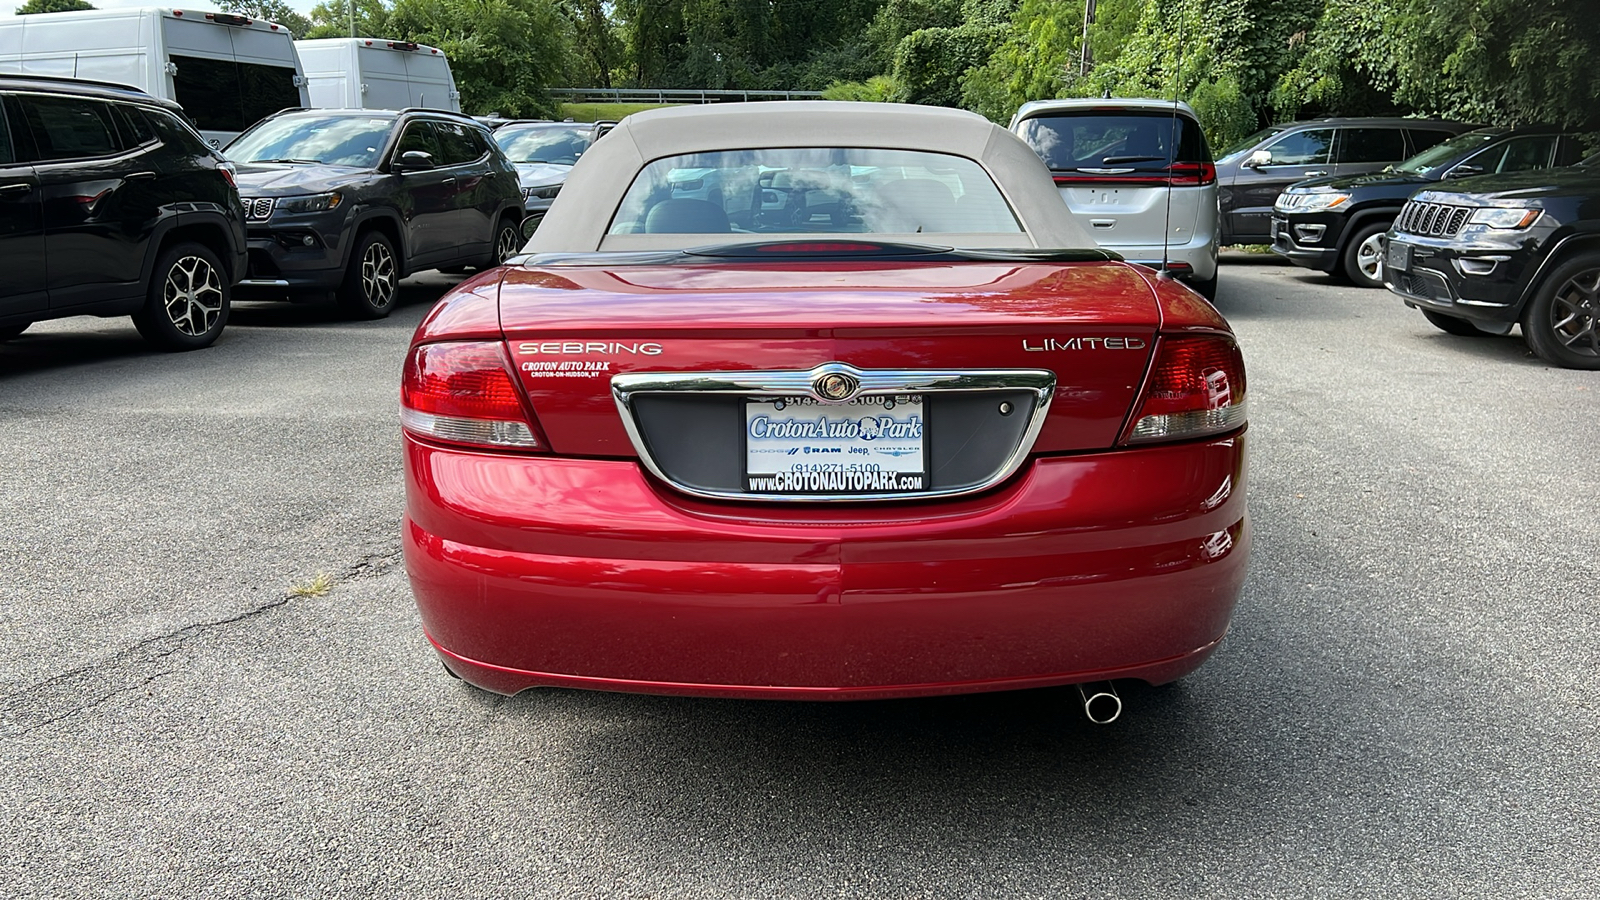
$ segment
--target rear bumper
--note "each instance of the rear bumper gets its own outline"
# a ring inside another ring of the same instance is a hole
[[[538,685],[667,694],[804,699],[860,699],[999,690],[1120,678],[1167,682],[1199,667],[1225,632],[1248,561],[1244,435],[1177,446],[1035,460],[1006,486],[972,500],[850,508],[703,503],[684,499],[651,481],[633,461],[517,457],[454,451],[406,440],[408,508],[403,534],[407,568],[427,634],[453,671],[480,687],[507,694]]]

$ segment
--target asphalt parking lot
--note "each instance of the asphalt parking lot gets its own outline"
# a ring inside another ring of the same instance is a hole
[[[1210,663],[1175,686],[1126,689],[1124,718],[1110,727],[1089,725],[1070,690],[842,705],[710,701],[546,691],[501,700],[448,679],[422,637],[398,552],[402,492],[396,397],[401,356],[412,329],[451,278],[414,278],[391,320],[352,324],[319,307],[243,303],[215,348],[182,355],[151,354],[125,319],[45,322],[0,349],[0,635],[0,897],[1418,897],[1592,897],[1600,895],[1600,465],[1600,374],[1549,369],[1518,338],[1452,338],[1384,292],[1356,290],[1264,257],[1236,257],[1224,268],[1218,305],[1239,330],[1250,372],[1254,559],[1231,635]],[[293,595],[326,573],[327,592]]]

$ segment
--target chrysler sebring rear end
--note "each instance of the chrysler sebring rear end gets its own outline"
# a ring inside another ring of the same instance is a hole
[[[454,290],[418,330],[404,368],[402,400],[408,499],[404,533],[408,571],[428,636],[455,675],[506,695],[535,685],[745,698],[848,699],[983,691],[1133,678],[1166,683],[1200,666],[1223,636],[1246,569],[1245,378],[1240,352],[1223,318],[1187,288],[1099,251],[1065,250],[1073,228],[1038,158],[1002,130],[950,110],[896,111],[857,115],[851,103],[744,112],[692,111],[632,118],[585,157],[520,264],[486,273]],[[724,190],[722,205],[673,197],[674,171],[715,169]],[[749,120],[736,150],[693,144],[697,125],[715,139]],[[629,160],[636,177],[612,191],[604,185]],[[838,146],[804,147],[801,138],[826,133]],[[933,150],[898,150],[894,140],[932,144]]]

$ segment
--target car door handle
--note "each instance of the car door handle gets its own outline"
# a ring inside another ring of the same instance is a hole
[[[1320,171],[1307,171],[1303,174],[1307,177],[1325,176],[1328,172],[1318,170]]]
[[[32,190],[32,185],[25,183],[12,184],[0,186],[0,195],[28,193]]]
[[[154,179],[156,173],[147,171],[133,172],[123,177],[127,181]]]
[[[445,185],[452,185],[456,183],[457,179],[453,176],[448,176],[443,179],[441,183]]]

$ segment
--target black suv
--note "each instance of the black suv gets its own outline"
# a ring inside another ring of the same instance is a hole
[[[229,164],[200,138],[177,105],[119,85],[30,76],[0,76],[0,341],[17,337],[35,321],[79,315],[131,315],[140,334],[166,351],[196,349],[214,342],[227,323],[232,286],[245,266],[245,217]]]
[[[1297,183],[1279,195],[1273,210],[1272,250],[1300,266],[1343,275],[1360,287],[1382,288],[1382,239],[1407,199],[1420,188],[1447,179],[1527,171],[1572,165],[1583,157],[1576,139],[1546,126],[1517,129],[1493,128],[1461,134],[1377,174],[1315,179]]]
[[[1600,369],[1600,153],[1573,167],[1508,175],[1478,177],[1423,190],[1404,206],[1386,240],[1384,283],[1438,328],[1456,335],[1506,334],[1518,322],[1529,347],[1547,362],[1567,368]]]
[[[423,269],[495,266],[520,248],[523,198],[516,172],[481,124],[466,116],[430,109],[400,110],[290,110],[264,119],[227,146],[224,153],[235,163],[248,217],[250,271],[240,287],[301,293],[334,290],[340,303],[354,315],[370,318],[386,317],[393,307],[398,280]]]
[[[1475,126],[1449,121],[1395,118],[1312,119],[1271,126],[1225,149],[1215,161],[1219,190],[1219,244],[1270,244],[1270,222],[1273,205],[1279,193],[1294,182],[1322,176],[1342,176],[1379,171]]]

